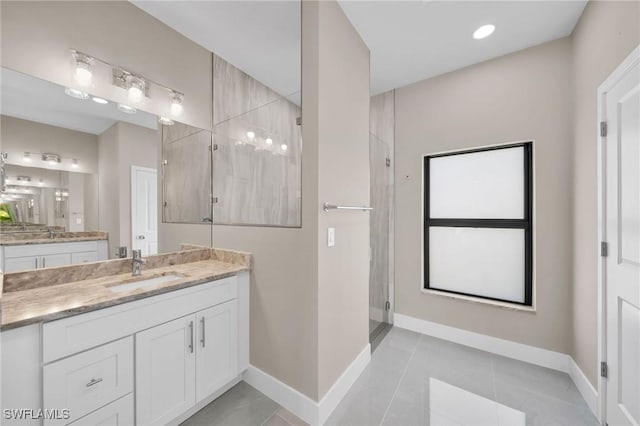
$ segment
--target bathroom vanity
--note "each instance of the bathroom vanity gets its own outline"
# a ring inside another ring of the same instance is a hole
[[[41,418],[20,421],[3,419],[3,424],[84,425],[112,424],[123,425],[177,424],[196,412],[238,382],[249,364],[249,284],[250,254],[214,249],[189,247],[189,250],[149,257],[141,276],[131,276],[131,258],[4,275],[2,299],[2,409],[23,409],[44,410]]]

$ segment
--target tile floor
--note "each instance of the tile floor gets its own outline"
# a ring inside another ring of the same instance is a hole
[[[402,426],[425,425],[534,425],[597,426],[597,422],[568,375],[558,372],[397,328],[392,328],[382,341],[372,356],[371,362],[327,421],[326,425],[389,425]],[[298,426],[305,424],[262,394],[245,383],[241,383],[186,421],[183,425],[231,425],[235,426],[266,425]]]

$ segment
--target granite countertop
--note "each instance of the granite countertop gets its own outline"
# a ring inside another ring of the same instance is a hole
[[[72,242],[107,240],[108,238],[108,232],[57,232],[54,234],[54,238],[49,238],[48,232],[9,233],[0,235],[0,245],[4,246],[17,245],[23,245],[46,244]]]
[[[52,278],[48,284],[36,286],[28,279],[30,273],[18,273],[7,289],[9,274],[4,275],[4,292],[2,296],[2,320],[0,329],[3,331],[31,324],[64,318],[180,289],[235,275],[241,272],[250,270],[251,257],[248,253],[234,252],[219,249],[193,250],[157,256],[152,268],[147,268],[143,265],[142,275],[134,278],[130,271],[122,273],[123,260],[106,261],[72,267],[51,268],[40,271],[40,275],[48,270]],[[114,292],[110,287],[161,276],[169,274],[179,275],[181,278],[140,288]],[[69,276],[69,268],[79,268],[75,272],[77,277],[89,277],[68,282],[61,282],[61,275]],[[105,274],[105,269],[120,269],[118,274]],[[125,259],[128,263],[130,268],[131,259]],[[189,253],[179,259],[182,253]]]

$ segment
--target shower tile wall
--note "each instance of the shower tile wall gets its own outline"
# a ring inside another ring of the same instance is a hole
[[[374,209],[371,214],[370,227],[371,260],[370,265],[370,333],[375,331],[382,322],[391,322],[384,305],[388,301],[393,305],[393,232],[393,164],[395,115],[394,108],[394,91],[389,91],[371,98],[370,109],[370,163],[371,177],[370,194],[371,204]]]
[[[163,126],[163,169],[163,218],[165,222],[180,223],[211,223],[211,218],[211,153],[210,149],[212,137],[210,132],[176,122],[173,126]]]
[[[214,142],[217,146],[213,159],[213,194],[218,200],[214,207],[214,224],[240,224],[300,227],[301,186],[301,130],[296,121],[301,114],[300,107],[214,54],[213,58],[214,124]]]

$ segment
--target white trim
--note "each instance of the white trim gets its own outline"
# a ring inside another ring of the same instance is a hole
[[[585,375],[571,356],[566,354],[473,332],[420,319],[397,313],[395,319],[395,326],[478,349],[488,352],[563,372],[568,374],[575,384],[587,404],[595,416],[598,417],[598,394]]]
[[[568,373],[582,396],[592,412],[598,419],[599,417],[598,392],[591,383],[572,357],[568,356]]]
[[[564,372],[568,372],[568,355],[524,344],[440,324],[396,313],[395,326],[457,343],[518,360]]]
[[[319,402],[319,416],[320,424],[324,424],[334,410],[370,362],[371,356],[371,348],[369,342],[360,353],[345,370]]]
[[[623,78],[629,70],[640,61],[640,45],[638,45],[606,79],[597,89],[597,121],[595,125],[597,137],[597,180],[598,184],[597,201],[598,239],[594,242],[599,253],[600,247],[600,242],[606,240],[606,224],[603,219],[605,206],[604,202],[605,192],[603,184],[604,180],[604,163],[606,159],[603,155],[603,149],[606,137],[600,137],[600,121],[606,120],[605,98],[607,92],[611,90],[619,80]],[[598,297],[597,310],[597,318],[598,360],[597,369],[601,362],[606,361],[606,334],[605,330],[606,308],[606,294],[604,290],[606,274],[605,265],[606,258],[599,257],[597,263],[597,293]],[[606,424],[606,378],[598,377],[598,395],[599,419],[602,424]]]
[[[311,425],[319,425],[323,424],[357,379],[368,364],[371,356],[370,349],[370,344],[367,344],[360,353],[345,370],[321,400],[317,402],[311,398],[256,367],[251,364],[244,375],[244,380],[249,384],[303,420]]]

